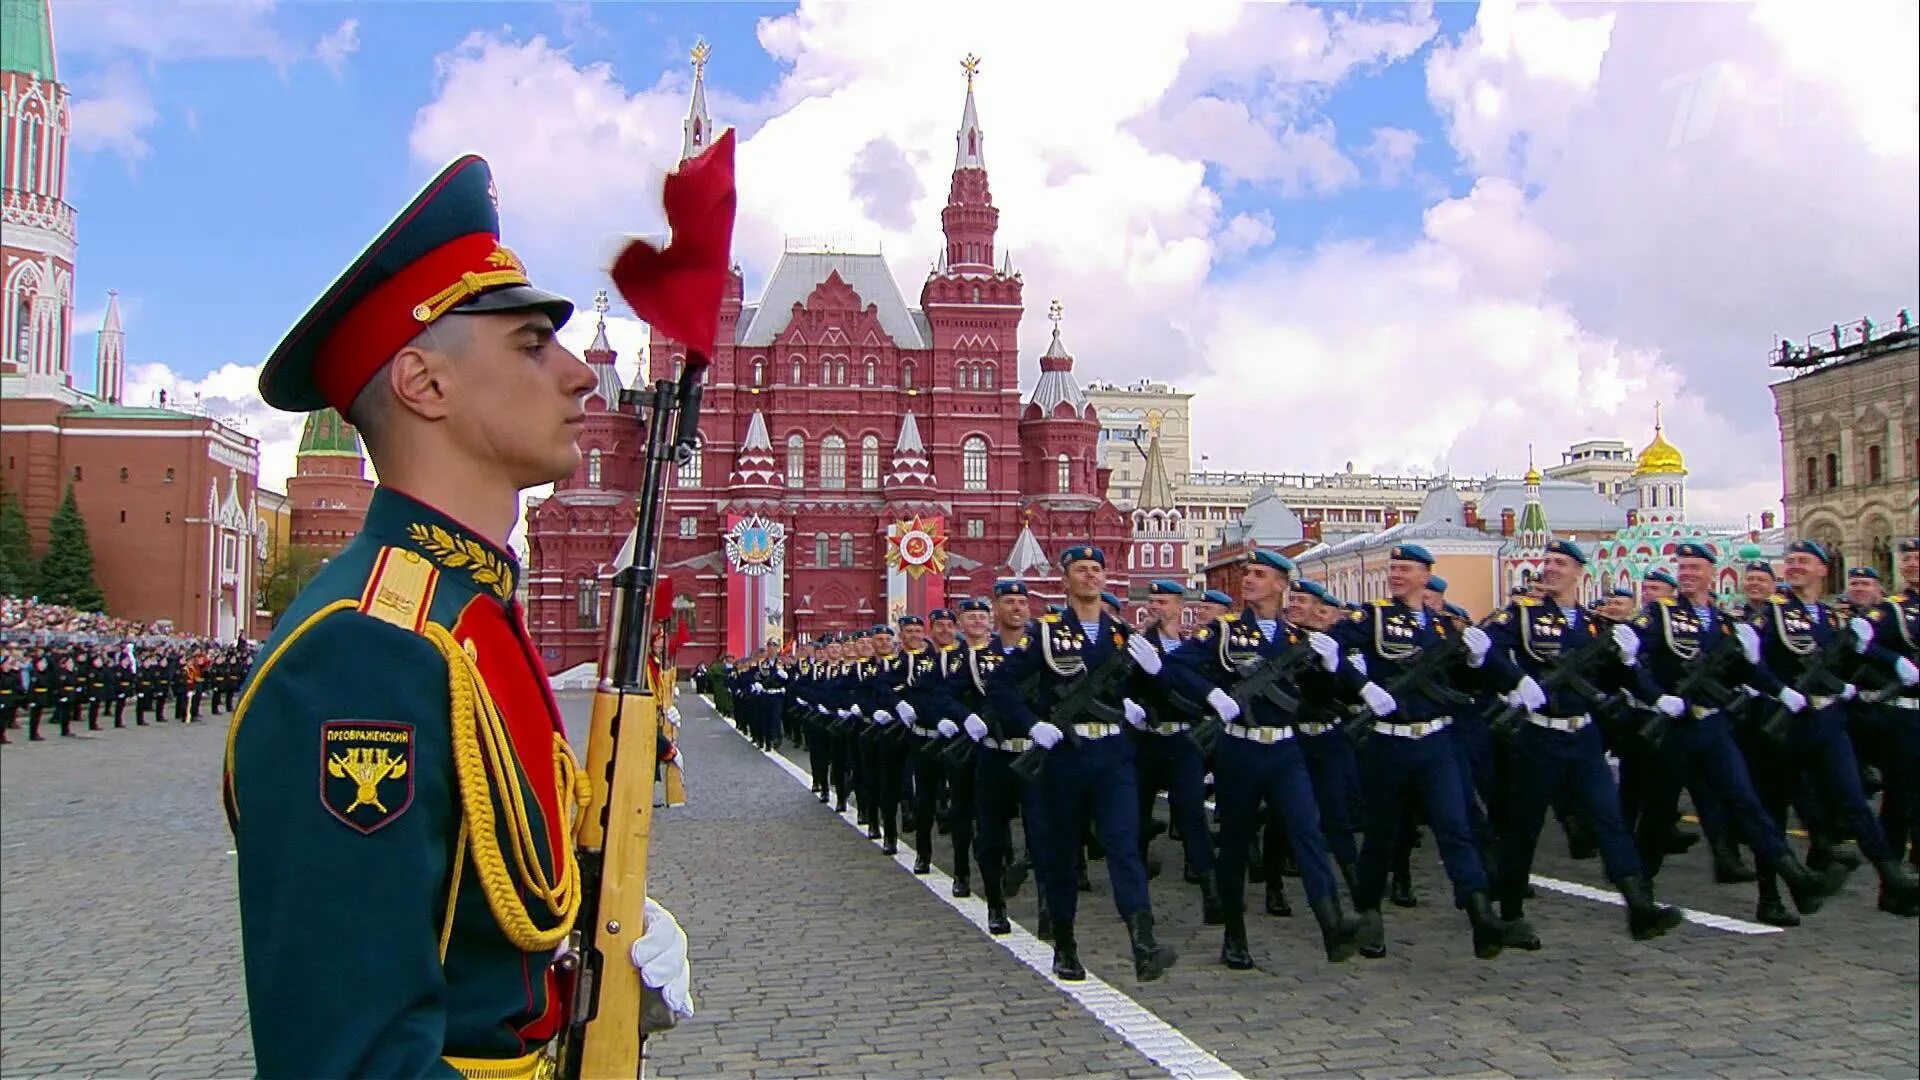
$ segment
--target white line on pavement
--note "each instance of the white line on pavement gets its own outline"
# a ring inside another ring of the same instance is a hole
[[[1091,972],[1083,982],[1059,981],[1051,972],[1052,949],[1016,922],[1010,935],[994,936],[987,932],[985,902],[978,897],[956,898],[949,894],[951,879],[937,868],[926,875],[913,875],[922,886],[954,910],[992,943],[1008,950],[1016,959],[1084,1007],[1091,1015],[1141,1053],[1178,1078],[1217,1078],[1239,1080],[1240,1074],[1202,1048],[1169,1023]],[[811,777],[778,752],[759,751],[798,783],[811,787]],[[904,850],[892,858],[904,870],[911,872],[913,857]],[[837,814],[850,826],[864,834],[854,810]],[[716,712],[713,718],[738,736],[739,731]],[[697,695],[712,708],[714,701],[704,693]]]

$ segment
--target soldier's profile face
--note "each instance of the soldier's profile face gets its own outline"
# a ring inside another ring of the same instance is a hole
[[[1899,556],[1898,564],[1902,580],[1909,585],[1920,585],[1920,551],[1902,551]]]
[[[1170,595],[1156,594],[1149,598],[1148,606],[1158,624],[1165,626],[1177,626],[1183,605],[1182,598]]]
[[[1784,572],[1788,583],[1797,589],[1818,584],[1826,575],[1826,565],[1822,560],[1806,552],[1791,552],[1785,558]]]
[[[991,631],[991,614],[985,611],[966,611],[960,613],[958,618],[961,631],[970,640],[978,641],[984,639]]]
[[[556,340],[550,318],[536,311],[468,315],[470,339],[448,367],[459,397],[448,419],[456,425],[458,440],[478,458],[498,464],[521,489],[569,477],[582,461],[578,441],[585,417],[583,399],[597,384],[591,369]]]
[[[1416,560],[1406,559],[1392,559],[1388,565],[1388,580],[1390,593],[1396,597],[1406,597],[1418,590],[1424,590],[1431,576],[1431,569],[1423,563]]]
[[[1850,577],[1847,586],[1847,597],[1859,610],[1879,604],[1882,597],[1882,588],[1879,582],[1872,579],[1860,577]]]

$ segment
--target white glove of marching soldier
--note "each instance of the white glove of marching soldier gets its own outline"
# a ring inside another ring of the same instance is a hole
[[[1158,675],[1162,669],[1163,661],[1159,649],[1141,633],[1135,633],[1129,640],[1127,646],[1128,653],[1143,671],[1150,676]]]
[[[908,702],[902,701],[898,706],[896,711],[900,719],[909,724],[917,724],[917,710]]]
[[[1530,711],[1538,711],[1547,703],[1544,689],[1530,674],[1521,679],[1514,691],[1519,705]]]
[[[1242,714],[1238,702],[1222,689],[1215,688],[1209,691],[1206,700],[1224,722],[1232,723]]]
[[[1123,710],[1127,723],[1139,730],[1147,730],[1146,713],[1142,707],[1129,698],[1122,701]]]
[[[877,725],[884,727],[890,725],[893,721],[893,716],[885,710],[876,710],[873,715],[873,719]]]
[[[1324,670],[1330,673],[1337,670],[1339,663],[1339,648],[1334,639],[1322,632],[1314,631],[1308,635],[1308,645],[1318,656]]]
[[[1678,717],[1686,710],[1686,703],[1682,698],[1672,695],[1662,695],[1656,700],[1655,705],[1658,711],[1670,718]]]
[[[676,724],[681,723],[681,716],[676,706],[669,706],[665,713],[666,719]]]
[[[690,984],[691,979],[687,936],[669,911],[649,897],[645,903],[645,930],[630,948],[630,960],[639,971],[644,986],[659,993],[675,1022],[688,1019],[694,1015]]]
[[[1778,695],[1780,702],[1788,709],[1789,713],[1797,714],[1806,708],[1807,700],[1803,694],[1791,687],[1784,687]]]
[[[989,729],[983,720],[976,714],[970,714],[963,721],[963,726],[968,735],[977,742],[986,739],[989,734]]]
[[[1491,647],[1491,638],[1484,630],[1476,626],[1469,626],[1462,633],[1463,640],[1469,651],[1469,667],[1478,668],[1482,666]]]
[[[1761,642],[1758,634],[1753,627],[1745,623],[1736,623],[1733,629],[1744,657],[1751,664],[1759,664],[1761,656]]]
[[[1049,721],[1038,721],[1031,726],[1030,733],[1030,738],[1043,748],[1050,749],[1059,743],[1064,735],[1060,729]]]
[[[955,736],[959,733],[960,729],[951,719],[943,717],[937,724],[937,728],[940,734],[944,737],[951,738]]]
[[[1894,666],[1896,676],[1904,687],[1911,687],[1920,681],[1920,668],[1915,665],[1913,661],[1904,657],[1899,657]]]
[[[1369,681],[1361,687],[1359,694],[1376,717],[1384,717],[1397,710],[1397,702],[1389,691]]]
[[[1613,627],[1612,634],[1614,642],[1623,662],[1629,667],[1634,666],[1637,662],[1640,645],[1639,637],[1630,626],[1620,622]]]
[[[1872,624],[1863,617],[1855,617],[1850,620],[1849,626],[1855,638],[1855,651],[1862,654],[1868,651],[1874,638],[1874,630]]]

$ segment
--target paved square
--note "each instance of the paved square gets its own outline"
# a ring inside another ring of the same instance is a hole
[[[1083,956],[1092,972],[1173,1030],[1131,1027],[1134,1044],[962,916],[691,697],[682,695],[691,804],[656,817],[652,889],[690,931],[698,1017],[653,1043],[650,1076],[1163,1076],[1184,1041],[1243,1075],[1915,1076],[1920,923],[1877,913],[1866,875],[1798,931],[1749,936],[1690,923],[1658,943],[1632,943],[1620,907],[1546,892],[1529,907],[1548,948],[1484,963],[1471,958],[1464,918],[1444,903],[1444,881],[1426,848],[1416,864],[1420,908],[1388,911],[1389,958],[1327,966],[1309,916],[1249,918],[1258,971],[1233,974],[1218,965],[1219,930],[1201,926],[1197,892],[1169,873],[1152,885],[1162,938],[1181,949],[1181,962],[1159,983],[1136,986],[1100,865],[1082,911]],[[226,718],[183,728],[173,723],[0,749],[0,1076],[244,1076],[250,1072],[229,841],[217,794]],[[1664,899],[1742,920],[1752,914],[1752,886],[1713,886],[1698,848],[1662,872]],[[1598,885],[1597,863],[1570,861],[1550,829],[1538,873]],[[1031,926],[1031,886],[1012,904],[1015,920]],[[585,698],[563,702],[575,732],[584,724]]]

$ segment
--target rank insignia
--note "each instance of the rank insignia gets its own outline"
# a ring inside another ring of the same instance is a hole
[[[327,811],[347,826],[368,835],[398,819],[410,806],[414,791],[413,765],[415,753],[414,727],[406,723],[348,720],[325,723],[321,730],[320,798]]]

